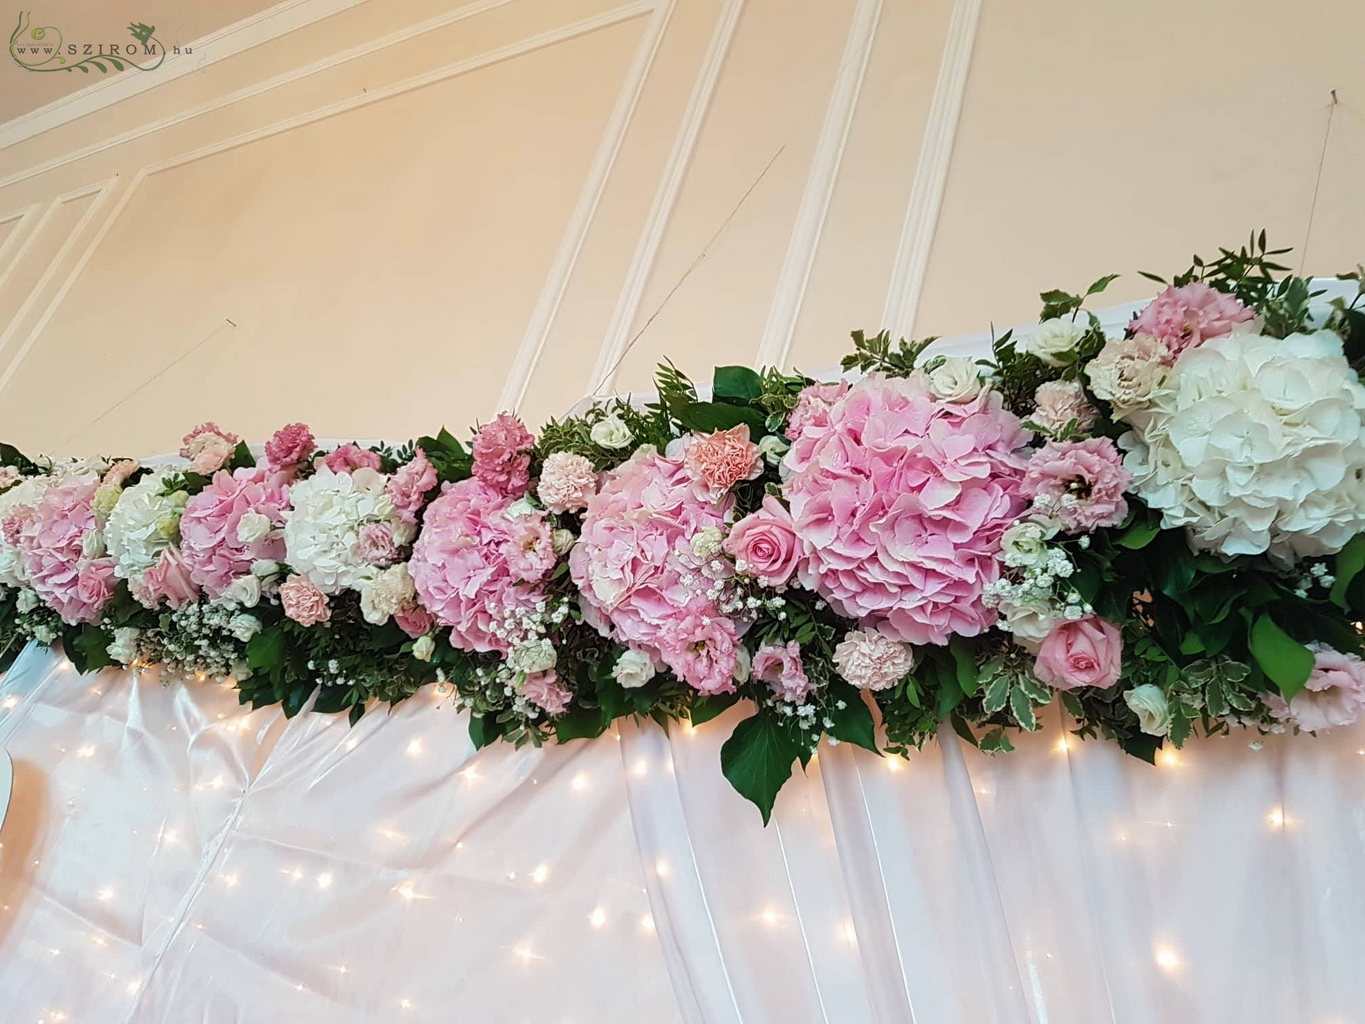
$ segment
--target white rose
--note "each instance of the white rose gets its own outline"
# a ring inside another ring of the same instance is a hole
[[[1141,731],[1146,734],[1159,737],[1168,735],[1171,724],[1171,717],[1166,697],[1159,686],[1150,683],[1137,686],[1123,693],[1124,701],[1138,717]]]
[[[244,643],[249,641],[262,630],[261,621],[253,615],[245,613],[238,613],[229,621],[228,630],[236,639]],[[253,577],[243,577],[243,579],[250,579]]]
[[[547,637],[541,639],[513,648],[507,657],[507,665],[517,672],[524,673],[528,675],[549,670],[557,664],[557,653],[551,641]]]
[[[789,442],[779,435],[775,434],[767,434],[758,442],[757,446],[762,457],[771,465],[778,465],[790,446]]]
[[[1012,567],[1024,567],[1040,565],[1048,560],[1049,552],[1046,542],[1056,535],[1056,528],[1047,526],[1032,520],[1015,523],[1001,535],[1001,550],[1004,563]]]
[[[434,654],[435,648],[435,640],[429,635],[423,635],[415,640],[413,645],[412,652],[413,657],[424,662],[429,662]]]
[[[362,615],[367,622],[377,625],[385,624],[393,614],[397,614],[415,598],[415,587],[407,563],[399,563],[378,572],[372,579],[362,582],[360,589],[361,596],[360,603]]]
[[[693,555],[700,560],[706,560],[712,558],[721,551],[724,535],[720,528],[713,526],[707,526],[698,531],[692,538],[690,544]]]
[[[251,571],[252,575],[263,579],[271,577],[280,573],[281,569],[279,563],[273,560],[265,559],[254,560],[251,566]]]
[[[632,432],[616,413],[611,413],[593,425],[590,431],[590,437],[593,443],[606,448],[619,449],[629,446],[635,440]]]
[[[106,647],[107,652],[110,657],[121,664],[130,665],[137,659],[138,651],[136,641],[142,630],[132,627],[119,627],[114,630],[114,641]]]
[[[248,574],[236,578],[221,592],[220,601],[225,604],[232,604],[244,607],[255,607],[260,601],[262,589],[260,579],[254,575]]]
[[[576,543],[577,537],[571,530],[560,528],[552,531],[551,537],[552,549],[557,556],[564,556]]]
[[[264,538],[271,532],[273,525],[270,518],[258,512],[248,511],[243,514],[239,520],[236,532],[237,539],[240,543],[249,544]]]
[[[645,685],[655,676],[656,670],[651,658],[643,652],[628,648],[618,658],[612,670],[613,677],[623,688],[637,688]]]
[[[1031,329],[1026,330],[1015,343],[1018,351],[1032,354],[1049,366],[1058,367],[1065,365],[1070,361],[1066,357],[1073,352],[1089,329],[1088,321],[1077,321],[1067,316],[1048,320]]]
[[[929,386],[931,394],[942,401],[953,403],[965,403],[976,397],[981,392],[983,385],[975,359],[963,356],[948,356],[939,366],[929,373]]]
[[[511,503],[507,507],[504,514],[509,518],[522,518],[535,515],[537,511],[536,507],[525,496]]]
[[[1011,633],[1020,646],[1035,654],[1063,614],[1050,602],[1039,600],[1022,602],[1002,601],[999,606],[1002,628]]]

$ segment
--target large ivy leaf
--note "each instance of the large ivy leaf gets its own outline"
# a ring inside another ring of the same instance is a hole
[[[554,721],[556,738],[560,742],[583,738],[594,738],[601,735],[608,727],[610,721],[601,707],[588,708],[576,703]]]
[[[761,412],[749,407],[716,402],[694,402],[685,406],[678,416],[679,423],[687,429],[703,433],[729,429],[744,423],[749,425],[751,439],[756,440],[767,433],[765,418]]]
[[[693,700],[689,712],[689,719],[692,725],[697,726],[714,719],[734,705],[739,699],[738,694],[718,694],[702,696]]]
[[[830,695],[836,703],[830,707],[828,714],[834,725],[827,730],[830,736],[843,742],[851,743],[873,752],[879,752],[876,741],[874,719],[860,691],[851,686],[836,683],[832,681],[830,685]],[[836,706],[840,701],[845,705],[842,709]]]
[[[723,773],[737,791],[759,808],[764,824],[768,823],[777,793],[790,776],[793,764],[801,753],[801,746],[773,714],[760,712],[740,723],[721,749],[721,764]]]
[[[761,380],[758,374],[750,368],[742,366],[725,366],[715,368],[713,379],[713,394],[715,398],[738,403],[747,403],[761,395]]]
[[[1359,534],[1350,540],[1337,556],[1336,564],[1335,579],[1330,591],[1330,600],[1344,610],[1349,610],[1347,592],[1352,582],[1365,566],[1365,534]]]
[[[1314,655],[1310,650],[1290,637],[1268,614],[1261,614],[1254,620],[1249,633],[1249,646],[1252,654],[1266,676],[1274,682],[1286,700],[1292,699],[1303,687],[1314,666]]]

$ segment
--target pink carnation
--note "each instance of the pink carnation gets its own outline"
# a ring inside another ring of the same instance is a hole
[[[790,511],[776,498],[770,494],[765,496],[760,509],[739,521],[724,542],[724,550],[734,558],[740,571],[750,574],[767,587],[779,587],[785,585],[797,567],[800,545],[794,529]]]
[[[997,616],[984,604],[984,588],[999,577],[1000,535],[1024,507],[1019,487],[1029,435],[990,388],[963,404],[934,400],[924,379],[892,380],[874,376],[859,381],[829,410],[828,423],[822,430],[807,425],[784,458],[785,488],[802,552],[799,580],[828,600],[837,613],[907,643],[946,643],[951,635],[973,636],[992,626]]]
[[[513,497],[520,497],[525,494],[529,483],[530,450],[536,441],[520,421],[510,414],[502,413],[478,430],[472,443],[473,476],[501,494]]]
[[[190,471],[207,475],[213,473],[224,466],[230,459],[239,439],[236,435],[222,430],[210,421],[195,428],[183,438],[180,455],[190,460]]]
[[[371,469],[376,471],[380,470],[382,463],[380,457],[377,453],[364,449],[353,443],[347,443],[333,450],[323,458],[323,464],[335,474],[350,473],[363,468]]]
[[[758,679],[769,684],[773,692],[782,700],[795,703],[802,702],[814,686],[805,673],[801,656],[799,643],[792,641],[783,646],[767,645],[760,647],[754,656],[752,664],[752,675]]]
[[[1088,533],[1102,527],[1115,526],[1123,520],[1129,510],[1123,493],[1131,482],[1131,475],[1123,466],[1121,456],[1110,438],[1091,438],[1081,441],[1050,441],[1035,453],[1029,462],[1023,483],[1024,493],[1033,499],[1034,507],[1041,514],[1057,521],[1066,533]]]
[[[104,475],[102,482],[107,485],[121,487],[139,468],[139,464],[136,460],[124,459],[115,462]]]
[[[556,452],[545,458],[537,488],[537,494],[548,510],[559,514],[579,511],[585,507],[596,489],[597,475],[590,460],[579,454],[567,452]]]
[[[418,447],[412,460],[397,470],[386,482],[385,491],[391,500],[401,521],[410,525],[416,524],[417,517],[427,494],[437,486],[438,480],[436,472],[422,449]]]
[[[321,590],[303,576],[291,576],[280,586],[279,595],[283,611],[288,618],[305,626],[309,626],[329,622],[331,613],[329,599]]]
[[[382,522],[370,522],[361,527],[354,546],[355,555],[371,565],[382,568],[389,566],[398,561],[399,545],[390,526]]]
[[[528,675],[521,685],[520,690],[522,696],[550,715],[558,715],[566,709],[572,698],[572,693],[557,682],[557,674],[554,668]]]
[[[790,414],[785,433],[788,440],[795,441],[808,427],[818,430],[822,430],[829,425],[829,411],[849,390],[849,383],[842,381],[830,384],[814,384],[806,387],[799,395],[797,404]]]
[[[1172,359],[1185,349],[1197,347],[1208,340],[1228,334],[1238,325],[1252,320],[1256,314],[1235,297],[1217,290],[1202,282],[1196,281],[1178,288],[1170,286],[1148,304],[1129,326],[1129,334],[1145,334],[1164,341],[1170,349]]]
[[[1057,380],[1043,383],[1035,390],[1035,408],[1030,420],[1045,431],[1055,434],[1063,430],[1070,424],[1074,423],[1074,429],[1081,434],[1087,432],[1093,427],[1097,417],[1097,410],[1088,401],[1081,385],[1077,382]]]
[[[716,500],[720,499],[739,481],[756,479],[762,472],[762,458],[757,445],[751,442],[748,424],[740,424],[736,427],[693,437],[687,440],[683,452],[684,465],[707,497]]]
[[[130,581],[130,591],[135,600],[150,610],[157,610],[164,600],[172,609],[178,609],[197,600],[200,592],[191,577],[191,573],[179,550],[173,546],[161,550],[157,563],[136,578]]]
[[[1287,702],[1278,694],[1266,694],[1264,700],[1274,717],[1292,724],[1305,731],[1316,732],[1355,723],[1365,708],[1365,661],[1355,655],[1341,653],[1321,643],[1310,643],[1309,647],[1315,653],[1315,665],[1304,687],[1291,701]]]
[[[684,681],[708,693],[731,685],[738,627],[720,613],[710,593],[716,585],[692,552],[691,539],[707,527],[722,528],[733,506],[732,496],[715,503],[699,496],[681,460],[646,451],[636,454],[603,478],[601,488],[589,501],[579,539],[570,552],[570,567],[586,620],[604,634],[667,663]]]
[[[207,488],[190,498],[180,522],[181,552],[192,579],[211,598],[218,598],[234,580],[251,572],[253,562],[260,560],[278,560],[284,558],[284,544],[280,530],[289,500],[283,474],[259,467],[217,472]],[[266,517],[273,529],[259,538],[244,540],[239,536],[240,521],[248,512]]]
[[[1055,624],[1040,646],[1035,663],[1034,673],[1039,680],[1060,690],[1070,690],[1080,687],[1108,688],[1118,682],[1122,665],[1122,640],[1120,631],[1114,624],[1098,616],[1091,615],[1078,620],[1062,620]]]
[[[477,478],[445,485],[442,494],[425,509],[422,529],[408,564],[418,595],[440,624],[452,627],[451,644],[464,650],[508,652],[519,639],[516,623],[545,603],[539,587],[535,585],[550,565],[544,564],[537,574],[535,559],[526,552],[513,552],[536,528],[526,522],[544,524],[542,512],[513,517],[507,513],[513,499]]]
[[[95,623],[116,587],[113,559],[107,556],[89,557],[84,552],[86,536],[99,527],[91,504],[101,481],[96,474],[80,474],[61,479],[49,486],[34,506],[15,518],[16,539],[25,570],[36,593],[69,624]]]
[[[269,467],[278,470],[290,470],[305,462],[312,454],[316,446],[314,437],[307,425],[300,423],[291,423],[279,429],[265,445],[265,456]]]

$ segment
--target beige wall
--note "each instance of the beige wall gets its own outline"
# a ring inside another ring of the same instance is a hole
[[[1330,88],[1339,95],[1310,241],[1310,269],[1329,273],[1365,258],[1365,205],[1357,201],[1365,158],[1364,7],[1318,0],[1289,9],[1276,3],[961,0],[301,0],[216,34],[192,71],[129,73],[0,127],[0,436],[31,450],[138,453],[164,450],[201,418],[259,439],[286,419],[307,419],[321,435],[406,437],[444,423],[457,430],[508,405],[538,422],[593,390],[640,388],[663,355],[698,373],[718,361],[832,364],[855,326],[950,335],[1032,316],[1040,288],[1083,285],[1108,270],[1165,269],[1262,225],[1277,239],[1300,246],[1307,230]],[[1130,273],[1115,289],[1115,301],[1140,295],[1146,285]]]

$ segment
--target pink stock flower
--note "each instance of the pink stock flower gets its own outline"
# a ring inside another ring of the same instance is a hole
[[[471,445],[473,460],[472,475],[502,495],[520,497],[525,494],[529,483],[530,449],[536,441],[518,419],[508,413],[500,413],[495,419],[478,430]]]
[[[340,474],[353,472],[362,468],[366,468],[378,471],[382,464],[380,457],[377,453],[364,449],[353,443],[347,443],[335,449],[323,458],[323,464],[334,473]]]
[[[873,376],[859,381],[830,410],[825,428],[806,426],[784,458],[785,490],[802,553],[797,573],[803,585],[820,593],[838,613],[904,642],[945,644],[952,635],[974,636],[995,624],[996,614],[984,603],[984,588],[1000,576],[1000,536],[1025,506],[1019,487],[1029,435],[990,388],[965,403],[946,403],[933,399],[923,378],[894,380]]]
[[[678,677],[704,694],[729,693],[735,690],[734,679],[738,662],[738,636],[733,622],[726,617],[705,615],[694,611],[666,624],[659,638],[659,648],[662,659]]]
[[[1202,282],[1196,281],[1178,288],[1168,287],[1146,306],[1127,328],[1130,334],[1144,334],[1163,341],[1169,347],[1172,360],[1184,349],[1197,347],[1205,341],[1231,333],[1236,326],[1254,319],[1255,313],[1233,296],[1217,290]]]
[[[409,565],[418,596],[440,624],[451,627],[451,644],[464,650],[508,652],[521,638],[521,621],[532,615],[545,600],[537,583],[549,568],[547,564],[536,576],[534,559],[527,551],[520,552],[513,567],[514,538],[524,541],[534,527],[527,525],[527,520],[543,524],[543,514],[537,511],[519,517],[507,514],[512,501],[507,495],[480,480],[473,478],[444,486],[442,495],[428,505]]]
[[[270,468],[277,470],[291,470],[303,463],[311,456],[316,447],[315,439],[307,425],[297,421],[280,428],[265,445],[265,458]]]
[[[197,600],[200,591],[193,580],[189,569],[179,550],[172,546],[162,550],[156,564],[129,583],[130,592],[136,601],[154,612],[164,600],[173,609],[178,609]]]
[[[91,502],[100,484],[98,476],[92,473],[69,476],[49,486],[33,508],[13,517],[13,528],[7,523],[7,533],[14,532],[25,570],[36,593],[70,625],[97,622],[116,585],[113,559],[107,556],[91,557],[86,555],[86,536],[99,528]]]
[[[436,621],[430,612],[419,603],[412,601],[393,615],[393,620],[410,638],[418,638],[432,631],[436,625]]]
[[[355,552],[358,557],[372,565],[382,568],[391,565],[398,560],[399,546],[389,525],[385,523],[368,523],[361,527],[355,545]]]
[[[797,404],[790,414],[785,432],[787,439],[793,441],[800,437],[807,427],[822,431],[829,423],[829,411],[849,390],[849,383],[842,381],[836,383],[808,385],[799,395]]]
[[[1041,645],[1036,658],[1034,672],[1039,680],[1060,690],[1069,690],[1081,687],[1109,688],[1118,681],[1122,665],[1122,639],[1119,629],[1106,619],[1092,615],[1076,620],[1060,620],[1052,629]]]
[[[386,482],[385,491],[393,503],[401,521],[410,525],[416,524],[417,517],[427,494],[437,486],[438,480],[436,472],[422,449],[418,447],[412,460],[398,469]]]
[[[702,488],[703,494],[713,500],[720,500],[738,481],[756,479],[762,472],[763,464],[759,449],[750,439],[750,431],[747,424],[740,424],[733,428],[715,431],[708,435],[697,435],[687,440],[683,452],[684,466]]]
[[[562,713],[568,706],[572,698],[572,693],[557,682],[557,674],[554,668],[528,675],[522,683],[520,689],[521,695],[527,700],[552,716]]]
[[[1311,642],[1308,647],[1315,653],[1315,664],[1303,689],[1287,703],[1280,694],[1266,694],[1263,699],[1276,719],[1288,722],[1305,731],[1318,732],[1355,723],[1365,708],[1365,662],[1358,656],[1339,652],[1324,644]]]
[[[742,519],[733,528],[723,544],[724,550],[734,558],[740,571],[751,574],[765,586],[778,587],[785,585],[796,569],[799,558],[799,542],[794,529],[790,512],[775,496],[765,495],[761,508]]]
[[[206,422],[195,428],[183,438],[180,456],[190,460],[189,469],[193,472],[208,475],[222,468],[230,459],[239,439],[236,435],[223,431],[213,422]]]
[[[293,621],[305,626],[309,626],[329,622],[331,613],[328,596],[303,576],[291,576],[280,586],[279,595],[284,614]]]
[[[798,642],[792,641],[783,646],[767,645],[760,647],[754,656],[752,664],[752,676],[769,684],[773,692],[782,700],[795,703],[802,702],[814,686],[805,673]]]
[[[1133,478],[1124,467],[1121,456],[1110,438],[1091,438],[1082,441],[1048,442],[1034,454],[1028,465],[1023,482],[1023,492],[1033,499],[1034,508],[1044,516],[1056,520],[1066,533],[1088,533],[1100,528],[1118,525],[1127,514],[1128,508],[1124,493]]]
[[[568,452],[556,452],[545,458],[537,488],[537,494],[548,510],[559,514],[578,511],[584,508],[596,490],[597,474],[591,461],[582,455]]]
[[[251,572],[254,561],[283,559],[284,543],[279,531],[289,500],[283,474],[258,467],[218,472],[208,487],[189,499],[180,522],[181,553],[192,579],[211,598],[218,598],[234,580]],[[263,517],[270,527],[266,533],[242,529],[242,520],[248,513]]]

